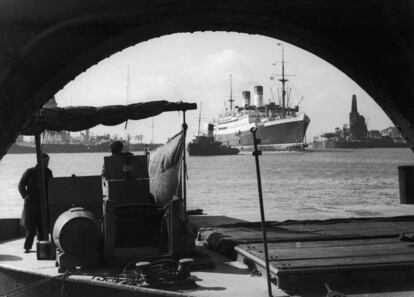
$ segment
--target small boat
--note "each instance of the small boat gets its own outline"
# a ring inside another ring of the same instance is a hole
[[[207,135],[202,135],[200,131],[201,119],[201,102],[200,105],[200,109],[198,121],[198,132],[196,137],[193,141],[189,143],[187,149],[190,156],[202,156],[225,155],[234,155],[240,153],[239,149],[232,147],[228,145],[225,145],[221,142],[216,140],[214,136],[214,124],[210,123],[208,125],[208,130]]]
[[[223,155],[234,155],[239,153],[240,151],[239,149],[226,145],[219,141],[215,140],[213,133],[214,125],[210,123],[208,126],[208,135],[198,135],[193,141],[188,144],[188,152],[190,156],[202,156]]]

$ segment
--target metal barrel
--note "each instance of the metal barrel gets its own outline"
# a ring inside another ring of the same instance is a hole
[[[99,223],[93,214],[81,207],[76,207],[70,209],[59,216],[54,225],[53,232],[53,239],[58,249],[65,253],[75,256],[86,256],[94,254],[97,250],[100,244],[101,236],[100,227]]]

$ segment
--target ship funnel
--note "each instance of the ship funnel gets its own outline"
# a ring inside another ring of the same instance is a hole
[[[207,136],[210,138],[213,138],[214,136],[214,124],[210,123],[208,125],[208,132]]]
[[[243,91],[242,94],[242,98],[245,106],[250,106],[250,91]]]
[[[258,85],[254,87],[254,104],[257,106],[255,107],[259,107],[263,106],[263,87]]]

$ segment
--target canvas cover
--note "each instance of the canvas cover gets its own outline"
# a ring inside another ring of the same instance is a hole
[[[156,204],[163,207],[171,201],[174,196],[181,196],[181,179],[182,160],[185,149],[185,133],[182,131],[169,140],[166,144],[158,148],[151,154],[149,162],[150,191],[154,196]]]
[[[83,106],[78,107],[50,108],[42,108],[27,121],[19,133],[22,135],[33,135],[41,133],[46,130],[53,131],[59,131],[63,130],[76,132],[92,128],[97,125],[101,125],[112,126],[120,124],[129,120],[139,120],[155,116],[163,112],[170,111],[183,111],[197,108],[197,105],[193,103],[160,101],[137,103],[126,105],[115,105],[99,107]]]

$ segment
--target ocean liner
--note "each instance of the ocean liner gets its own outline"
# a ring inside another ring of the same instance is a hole
[[[299,113],[299,106],[289,107],[289,96],[286,90],[286,85],[287,81],[285,73],[285,67],[283,47],[282,48],[282,71],[280,81],[282,85],[281,100],[280,105],[272,101],[265,105],[263,101],[263,86],[254,86],[254,93],[253,102],[251,102],[250,91],[242,91],[242,97],[244,106],[233,106],[232,92],[230,87],[230,109],[224,114],[219,116],[215,124],[215,134],[216,140],[228,145],[239,148],[242,150],[251,150],[253,146],[253,139],[250,130],[254,126],[257,130],[257,137],[261,140],[260,150],[291,150],[302,149],[307,146],[305,142],[305,134],[310,121],[309,117],[303,113]]]

